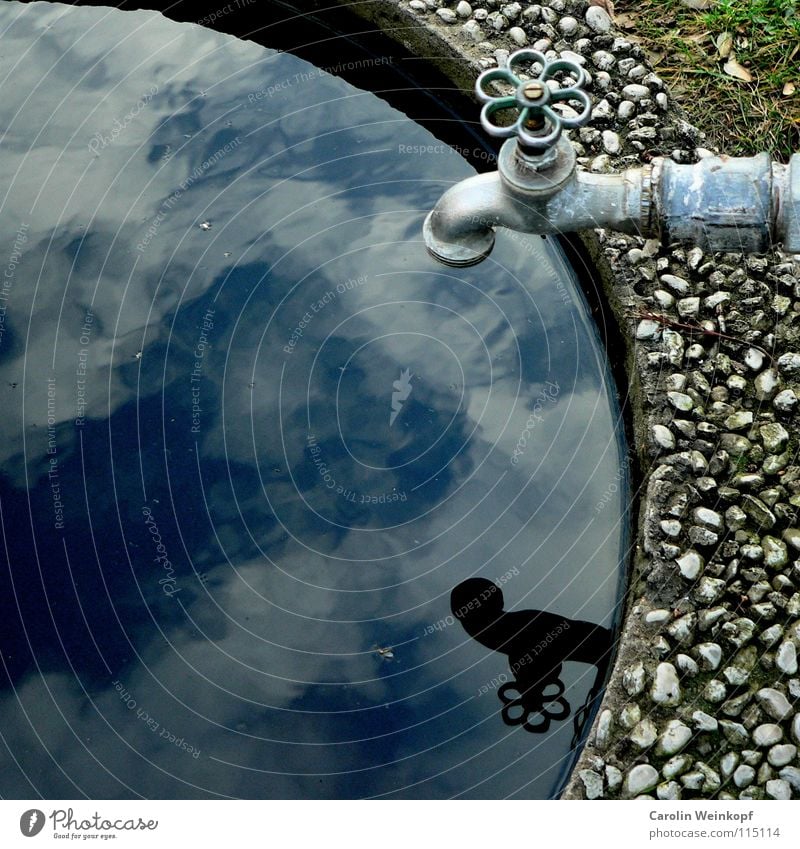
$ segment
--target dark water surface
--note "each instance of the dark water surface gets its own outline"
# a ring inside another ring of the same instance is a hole
[[[577,715],[605,661],[624,562],[626,473],[619,411],[602,347],[573,274],[553,242],[503,232],[492,257],[472,270],[444,269],[427,256],[421,238],[422,219],[446,187],[473,172],[466,162],[385,102],[297,58],[153,14],[11,2],[0,5],[2,278],[0,282],[0,453],[0,605],[0,795],[7,798],[388,797],[546,798],[555,792],[568,765]],[[515,701],[514,675],[540,689]]]

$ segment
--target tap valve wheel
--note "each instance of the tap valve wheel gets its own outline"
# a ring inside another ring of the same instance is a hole
[[[564,128],[576,128],[586,125],[590,121],[592,108],[591,99],[584,89],[588,77],[578,63],[566,59],[548,60],[538,50],[522,49],[509,56],[507,67],[491,69],[481,73],[476,82],[475,90],[478,98],[484,105],[480,117],[482,126],[489,135],[499,138],[509,138],[515,136],[525,152],[535,156],[544,154],[558,142]],[[577,100],[583,107],[576,117],[566,117],[555,110],[551,104]],[[509,126],[499,126],[491,118],[498,112],[515,108],[519,113],[517,119]],[[565,72],[577,80],[574,84],[564,88],[552,89],[547,83],[559,72]],[[500,96],[486,92],[486,85],[498,81],[505,83],[514,89],[514,93]],[[529,79],[522,79],[516,71],[525,65],[541,67],[538,74]]]

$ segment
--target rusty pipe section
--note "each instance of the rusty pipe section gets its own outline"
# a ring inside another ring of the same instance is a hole
[[[424,238],[430,254],[447,265],[466,266],[482,261],[493,248],[496,226],[527,233],[544,234],[603,228],[660,239],[666,244],[685,240],[711,251],[763,252],[780,241],[787,252],[800,254],[800,154],[794,155],[788,165],[772,162],[768,154],[739,158],[712,155],[693,165],[680,165],[667,158],[655,158],[650,165],[610,175],[577,171],[572,146],[563,138],[543,165],[541,156],[528,156],[513,138],[504,144],[498,160],[498,171],[467,179],[447,190],[424,222]]]

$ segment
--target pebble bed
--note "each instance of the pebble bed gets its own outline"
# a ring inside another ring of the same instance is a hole
[[[800,465],[795,417],[800,393],[800,269],[795,258],[773,251],[768,255],[708,254],[692,246],[663,248],[658,243],[598,229],[586,237],[600,267],[605,267],[608,302],[629,341],[628,372],[642,480],[625,620],[613,673],[587,742],[563,798],[722,799],[800,799],[800,682],[797,653],[800,642]],[[524,46],[578,62],[589,74],[594,107],[592,124],[571,134],[580,167],[595,172],[616,172],[662,154],[687,164],[713,153],[702,147],[702,134],[685,119],[638,44],[617,32],[602,4],[589,5],[583,0],[550,0],[541,4],[431,0],[386,0],[375,7],[384,26],[389,15],[404,27],[421,30],[429,45],[432,36],[475,71],[503,64],[510,52]]]

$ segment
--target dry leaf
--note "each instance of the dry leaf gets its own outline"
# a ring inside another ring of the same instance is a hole
[[[691,9],[698,11],[705,11],[711,9],[716,4],[716,0],[681,0],[683,5]]]
[[[733,48],[733,37],[731,33],[727,32],[723,32],[716,38],[715,43],[718,52],[719,58],[726,59],[729,57]]]
[[[783,85],[782,94],[785,96],[790,96],[794,94],[796,90],[795,84],[791,82],[788,82]]]
[[[614,18],[614,6],[612,0],[589,0],[589,6],[598,6],[604,9],[608,13],[610,17]]]
[[[730,76],[745,82],[752,82],[752,76],[750,72],[736,61],[736,59],[732,57],[727,61],[723,67],[724,72]]]

